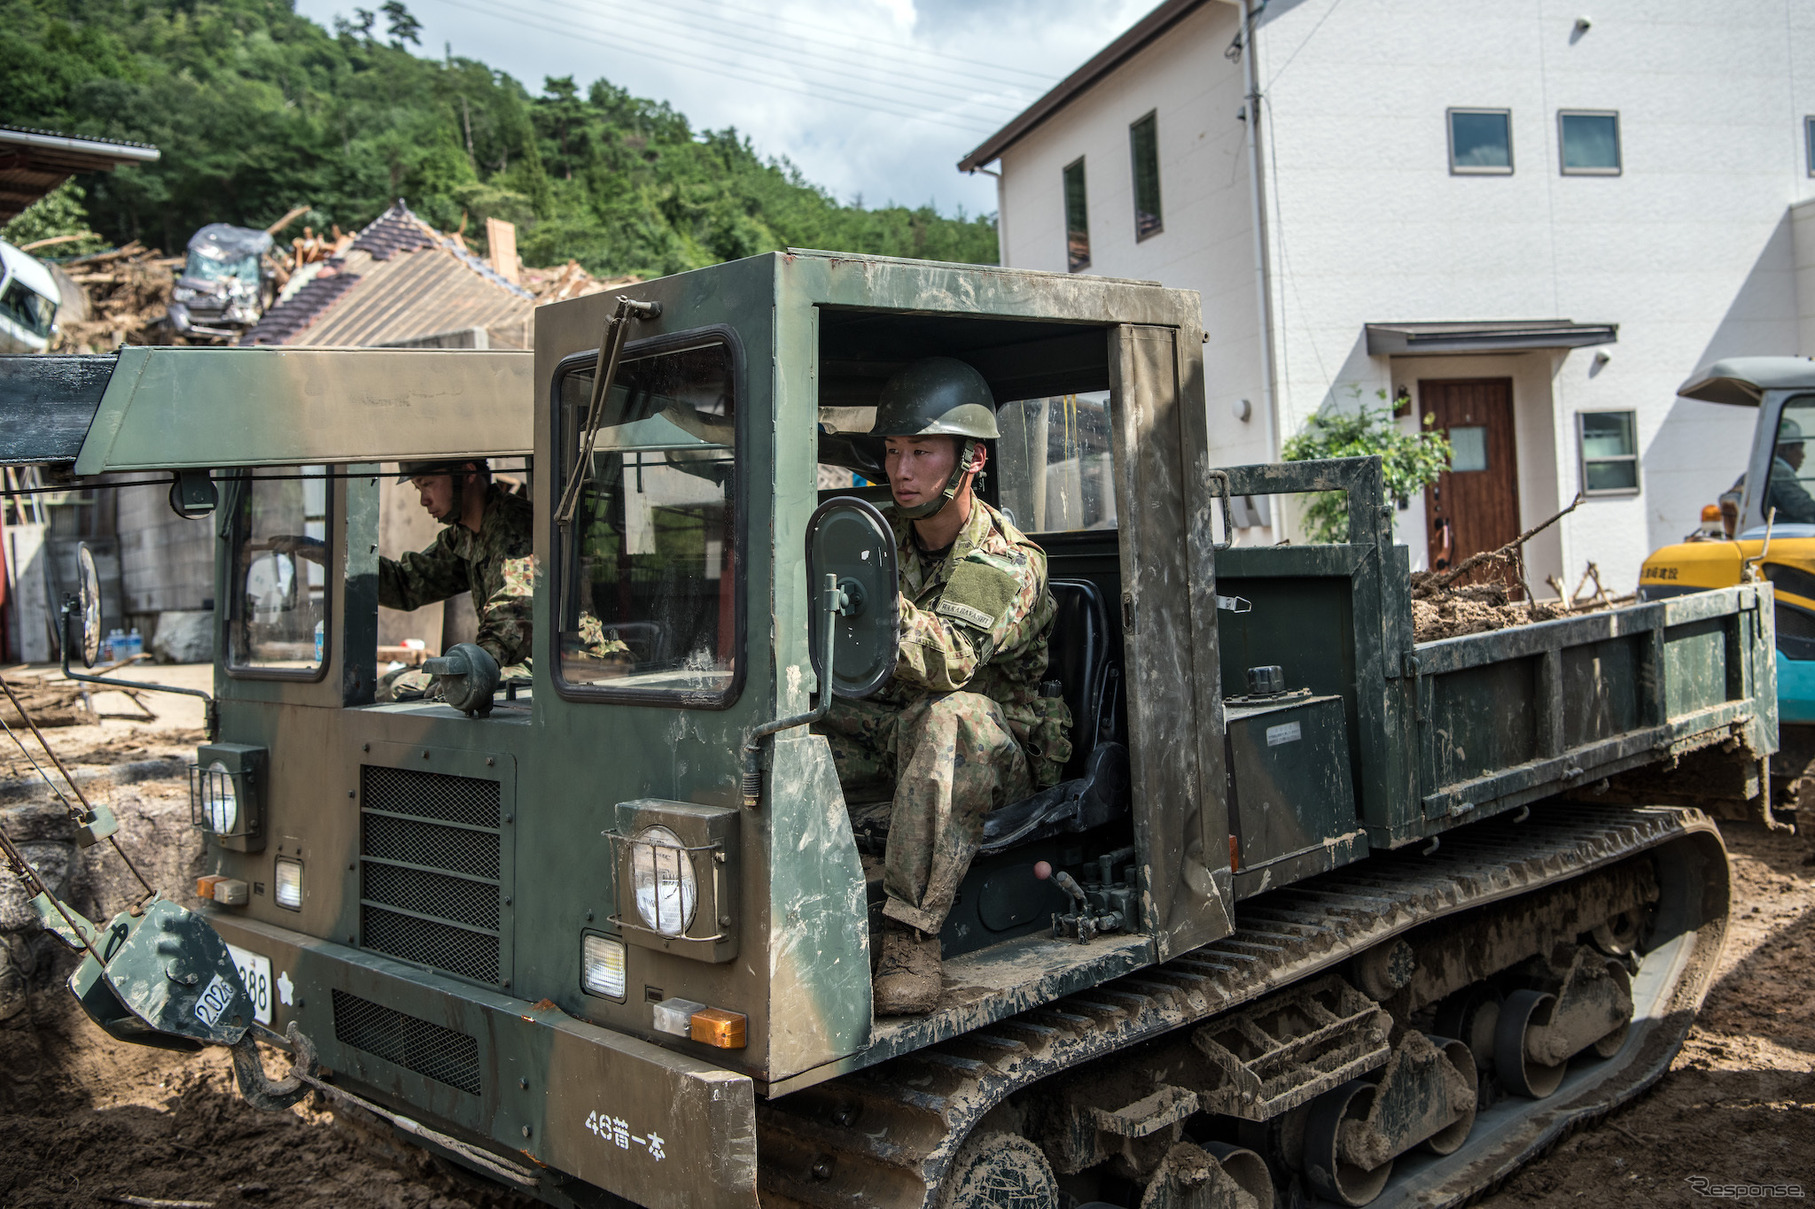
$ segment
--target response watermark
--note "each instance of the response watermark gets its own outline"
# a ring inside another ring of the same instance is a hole
[[[1703,1197],[1723,1199],[1759,1198],[1805,1199],[1806,1195],[1804,1185],[1796,1183],[1727,1183],[1696,1175],[1685,1179],[1691,1190]]]

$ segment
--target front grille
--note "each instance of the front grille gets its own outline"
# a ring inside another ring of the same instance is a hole
[[[496,933],[483,933],[396,913],[366,903],[362,911],[363,947],[406,960],[433,967],[477,981],[496,982],[499,976],[499,940]]]
[[[499,836],[497,832],[461,829],[366,812],[362,821],[362,854],[371,857],[442,869],[476,878],[496,879],[499,872]]]
[[[501,789],[500,782],[378,766],[362,767],[361,870],[361,927],[363,947],[480,982],[497,983],[501,977],[502,872]]]
[[[474,1037],[336,989],[332,993],[335,1038],[341,1043],[475,1096],[483,1092],[477,1042]]]
[[[362,788],[368,809],[390,809],[420,817],[484,827],[498,827],[500,819],[500,784],[496,781],[432,773],[415,770],[367,765],[362,768]],[[377,806],[378,799],[397,805]]]
[[[370,901],[389,904],[473,927],[496,931],[500,923],[500,902],[495,886],[444,874],[375,863],[365,866],[364,895]]]

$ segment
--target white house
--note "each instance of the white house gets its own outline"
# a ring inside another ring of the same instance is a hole
[[[1613,0],[1564,6],[1552,0],[1168,0],[960,162],[963,170],[998,171],[1003,264],[1159,280],[1202,293],[1211,431],[1223,462],[1266,461],[1320,409],[1402,396],[1448,429],[1457,450],[1455,472],[1399,516],[1414,562],[1495,546],[1589,491],[1584,504],[1527,550],[1533,584],[1554,573],[1572,584],[1592,558],[1610,587],[1631,588],[1648,550],[1683,536],[1742,469],[1753,413],[1677,398],[1674,388],[1717,357],[1815,352],[1815,200],[1815,144],[1815,4],[1731,0]]]

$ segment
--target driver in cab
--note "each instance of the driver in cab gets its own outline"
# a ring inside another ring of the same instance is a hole
[[[829,740],[841,783],[884,782],[893,786],[884,864],[885,928],[875,940],[874,1011],[881,1016],[932,1012],[942,989],[940,931],[982,838],[986,812],[1056,783],[1070,752],[1068,709],[1060,698],[1040,696],[1056,603],[1048,590],[1045,553],[972,489],[989,456],[982,441],[999,437],[993,396],[981,373],[961,360],[936,357],[913,362],[883,387],[871,435],[883,438],[892,505],[885,510],[897,543],[901,650],[892,678],[869,699],[837,698],[819,729]]]
[[[1815,498],[1811,498],[1799,475],[1806,456],[1804,434],[1799,423],[1794,418],[1784,417],[1779,424],[1776,447],[1768,474],[1764,508],[1767,514],[1775,508],[1777,521],[1801,524],[1815,524]]]
[[[496,660],[505,679],[527,678],[532,645],[534,563],[533,552],[533,504],[495,484],[485,459],[448,459],[402,463],[398,484],[409,483],[419,492],[420,506],[445,527],[425,550],[379,560],[379,605],[392,609],[412,610],[469,592],[478,618],[477,644]],[[386,676],[379,685],[378,700],[403,699],[421,694],[429,678],[415,669]],[[272,547],[320,562],[323,544],[308,537],[279,537]]]

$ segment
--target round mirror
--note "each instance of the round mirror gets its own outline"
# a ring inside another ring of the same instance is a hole
[[[824,623],[819,590],[827,573],[835,574],[850,603],[836,621],[832,689],[839,697],[867,697],[885,684],[895,671],[899,652],[898,573],[894,532],[875,506],[857,497],[841,496],[823,503],[812,516],[806,534],[807,581],[813,591],[811,610],[811,651],[815,673],[823,678],[821,628]]]
[[[92,668],[99,654],[102,637],[102,606],[98,574],[92,554],[86,544],[78,546],[79,612],[77,620],[80,627],[79,637],[81,653],[85,667]]]

